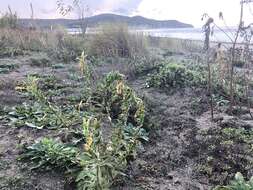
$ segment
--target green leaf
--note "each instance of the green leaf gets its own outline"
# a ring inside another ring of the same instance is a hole
[[[39,129],[43,129],[43,126],[39,126],[41,127],[35,125],[31,123],[26,122],[25,124],[27,127]]]

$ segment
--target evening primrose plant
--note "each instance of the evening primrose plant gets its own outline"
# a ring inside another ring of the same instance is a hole
[[[18,127],[27,126],[27,127],[41,129],[46,128],[53,129],[65,127],[69,127],[76,123],[80,118],[79,113],[75,109],[69,110],[64,110],[59,106],[51,102],[44,92],[40,89],[38,85],[39,81],[39,78],[32,76],[28,76],[27,80],[23,85],[15,90],[21,90],[27,94],[29,98],[33,100],[32,104],[24,103],[21,105],[15,107],[8,115],[11,122],[10,124]]]
[[[24,158],[25,158],[37,163],[37,170],[42,162],[43,168],[54,167],[63,169],[75,179],[76,186],[78,190],[105,190],[110,188],[115,182],[118,177],[124,175],[124,171],[131,160],[136,156],[138,148],[142,141],[148,141],[147,133],[143,128],[145,113],[145,107],[143,102],[130,87],[125,84],[124,76],[117,72],[112,72],[107,75],[96,91],[92,94],[88,101],[82,101],[86,104],[90,104],[91,107],[100,104],[101,109],[86,109],[87,114],[82,114],[81,108],[77,109],[73,107],[73,113],[80,113],[75,115],[77,119],[82,121],[79,127],[82,133],[83,144],[69,146],[61,142],[50,139],[45,139],[25,149]],[[29,85],[26,90],[37,100],[38,104],[42,106],[42,109],[51,110],[49,115],[69,121],[75,117],[66,113],[59,107],[51,103],[37,85],[38,81],[36,78],[29,78]],[[103,122],[98,118],[105,118],[106,115],[108,117],[111,130],[109,135],[105,137],[102,127]],[[44,117],[46,121],[49,117]],[[35,125],[38,122],[34,120]],[[68,167],[64,167],[66,164]]]
[[[96,98],[104,107],[106,112],[112,121],[116,121],[122,123],[122,125],[127,125],[130,123],[136,126],[142,125],[144,121],[144,112],[145,110],[143,101],[137,97],[136,93],[130,87],[125,84],[124,79],[124,75],[117,72],[110,72],[106,77],[100,86],[97,94]]]
[[[87,57],[87,56],[84,51],[82,53],[77,59],[79,63],[79,69],[82,75],[85,79],[90,79],[90,73],[91,75],[90,70],[88,66]]]

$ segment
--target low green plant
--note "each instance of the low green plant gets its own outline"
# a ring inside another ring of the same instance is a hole
[[[174,88],[179,87],[193,86],[206,84],[205,76],[203,74],[188,68],[182,64],[174,63],[165,63],[158,69],[158,73],[157,73],[150,75],[147,81],[147,86],[150,87],[158,87],[162,88],[166,87],[170,87]]]
[[[56,64],[52,65],[52,68],[55,69],[61,69],[65,68],[65,65],[60,63],[58,64]]]
[[[198,164],[196,168],[196,172],[200,174],[208,177],[210,183],[215,184],[225,184],[234,177],[234,175],[238,170],[249,177],[252,166],[252,161],[251,157],[253,152],[252,146],[252,142],[253,132],[246,124],[240,120],[234,119],[226,119],[219,123],[220,127],[216,128],[211,128],[205,131],[201,132],[203,139],[197,140],[196,144],[199,149],[198,151],[202,153],[197,160]],[[206,161],[207,156],[213,159]],[[196,149],[196,146],[192,146]],[[192,148],[191,151],[195,151]]]
[[[47,67],[51,65],[50,60],[46,57],[34,57],[30,59],[30,65],[36,67]]]
[[[216,106],[228,106],[229,104],[229,100],[228,100],[223,96],[218,94],[214,94],[213,97],[213,101],[215,102]]]
[[[2,64],[4,65],[0,65],[0,74],[7,74],[16,69],[17,67],[18,69],[18,66],[14,64]]]
[[[80,118],[79,113],[74,109],[64,109],[49,101],[45,94],[43,92],[38,86],[38,78],[29,76],[26,83],[22,86],[16,87],[16,90],[23,91],[27,92],[29,96],[36,101],[31,104],[24,103],[23,105],[15,107],[13,111],[9,113],[9,119],[12,121],[11,124],[19,127],[22,126],[26,126],[39,129],[48,128],[52,129],[64,127],[68,127],[77,122]]]
[[[46,138],[39,142],[29,147],[25,148],[25,152],[22,154],[21,159],[29,159],[35,164],[31,169],[54,169],[52,168],[62,169],[66,172],[76,176],[77,190],[103,190],[108,189],[113,184],[115,179],[120,175],[124,175],[123,172],[127,165],[129,157],[133,157],[139,142],[140,136],[142,135],[141,126],[134,128],[134,127],[126,133],[118,125],[114,130],[111,139],[105,141],[102,137],[102,132],[100,122],[95,118],[84,118],[82,127],[83,129],[83,135],[85,139],[85,143],[81,149],[66,146],[51,139]]]
[[[31,146],[25,148],[24,152],[20,158],[21,160],[28,159],[32,161],[34,165],[31,169],[42,169],[49,170],[57,168],[57,169],[61,169],[65,171],[70,171],[68,170],[72,169],[78,165],[78,160],[79,150],[76,148],[69,146],[63,144],[51,139],[45,138],[40,141],[41,142],[36,143]]]
[[[12,57],[20,55],[25,55],[25,52],[19,48],[17,47],[5,47],[7,46],[2,47],[0,46],[1,48],[0,53],[0,57]]]
[[[8,113],[8,118],[10,122],[9,124],[18,127],[22,127],[24,126],[32,128],[41,129],[46,128],[50,129],[54,129],[64,127],[71,125],[72,120],[71,120],[74,116],[69,113],[65,113],[61,112],[58,108],[49,106],[44,106],[36,102],[33,105],[25,104],[15,107],[14,110]]]
[[[231,139],[237,139],[238,142],[244,142],[250,144],[252,141],[253,134],[253,130],[249,129],[241,128],[224,128],[222,131],[223,135],[224,133],[224,138]]]
[[[238,172],[237,174],[236,172],[235,179],[232,181],[231,181],[229,185],[225,186],[219,186],[217,187],[213,189],[215,190],[252,190],[253,188],[253,177],[248,181],[245,180],[242,174]]]
[[[99,88],[96,98],[105,111],[105,113],[89,112],[89,116],[84,116],[82,124],[82,132],[85,143],[81,146],[75,148],[71,148],[59,142],[49,139],[45,139],[38,143],[26,148],[22,158],[30,159],[37,165],[32,168],[60,168],[66,171],[71,171],[77,185],[77,190],[102,190],[109,189],[110,187],[120,175],[124,175],[123,173],[126,168],[128,163],[135,157],[138,147],[142,141],[147,141],[148,137],[147,133],[143,128],[145,109],[142,100],[138,98],[131,88],[124,84],[123,75],[116,72],[107,75],[104,81]],[[102,128],[101,122],[94,116],[103,117],[104,114],[108,116],[110,124],[112,128],[111,134],[105,139]],[[36,81],[32,80],[27,91],[34,95],[43,105],[47,103],[46,99],[37,88]],[[94,104],[91,98],[89,104]],[[57,113],[52,113],[52,115],[57,115]]]

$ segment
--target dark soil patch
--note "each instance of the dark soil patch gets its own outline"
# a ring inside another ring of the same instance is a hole
[[[191,97],[195,97],[198,90],[195,92],[190,89],[185,89],[180,92],[170,94],[170,95],[160,92],[155,89],[145,89],[145,80],[137,80],[132,85],[139,93],[143,95],[145,101],[148,102],[149,108],[152,112],[150,114],[150,120],[155,123],[156,127],[150,131],[150,141],[139,154],[137,160],[133,163],[131,173],[132,178],[134,179],[131,185],[133,189],[137,188],[150,189],[180,189],[184,190],[189,189],[189,190],[196,189],[208,189],[209,185],[202,181],[198,181],[192,177],[194,173],[194,164],[190,158],[183,153],[188,150],[187,147],[191,145],[192,141],[196,135],[198,130],[196,118],[191,113],[191,107],[192,101]],[[128,181],[125,186],[129,187]],[[204,96],[204,94],[197,94],[200,96]]]

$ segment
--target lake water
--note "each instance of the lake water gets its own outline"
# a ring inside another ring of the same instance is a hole
[[[143,34],[157,37],[166,37],[183,39],[200,40],[204,40],[204,34],[202,29],[200,28],[183,28],[178,29],[160,29],[142,30],[138,30],[136,31],[143,32]],[[214,30],[213,34],[210,38],[211,41],[232,42],[231,41],[227,35],[229,35],[232,39],[234,38],[235,34],[235,30],[233,29],[224,29],[224,31],[228,34],[226,35],[225,33],[219,30]]]
[[[166,37],[183,39],[198,40],[204,40],[204,36],[203,32],[201,28],[182,28],[168,29],[165,28],[161,29],[144,29],[130,30],[133,32],[137,32],[142,33],[145,35],[147,35],[157,37]],[[229,35],[229,36],[233,39],[235,35],[235,29],[224,29],[224,31],[228,34],[226,35],[225,33],[217,29],[218,30],[214,30],[214,32],[212,36],[210,38],[211,41],[218,42],[231,42],[231,41],[227,35]],[[78,33],[81,31],[78,29],[68,29],[69,33],[74,34],[74,33]],[[88,30],[88,33],[95,33],[95,31],[93,30]]]

